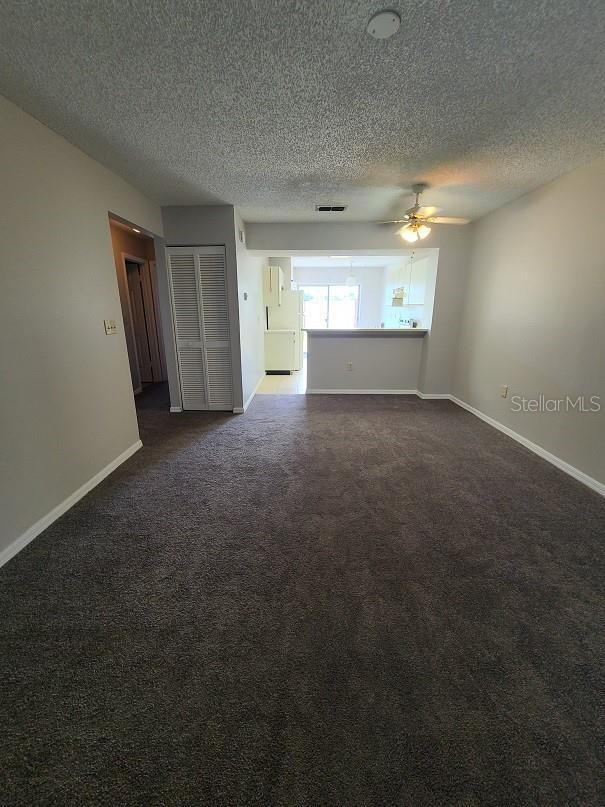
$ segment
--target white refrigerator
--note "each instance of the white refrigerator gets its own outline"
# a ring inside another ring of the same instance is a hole
[[[303,303],[304,291],[283,290],[281,298],[281,304],[277,306],[266,306],[265,358],[265,370],[274,372],[285,371],[296,371],[302,369],[303,363],[303,345],[302,330],[304,326]]]

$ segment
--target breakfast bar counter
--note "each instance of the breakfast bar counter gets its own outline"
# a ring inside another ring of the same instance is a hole
[[[360,338],[383,338],[398,337],[400,338],[411,337],[421,338],[429,331],[419,328],[400,328],[396,329],[376,328],[367,329],[363,328],[353,329],[347,329],[326,328],[322,329],[305,329],[308,336],[327,338],[341,337]]]
[[[416,328],[378,329],[307,329],[307,393],[312,394],[321,393],[414,394],[418,388],[424,337],[429,333],[426,329]]]

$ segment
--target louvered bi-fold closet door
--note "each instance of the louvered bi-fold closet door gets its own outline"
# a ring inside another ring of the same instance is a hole
[[[178,367],[180,380],[182,408],[186,410],[207,410],[206,372],[200,306],[197,257],[193,249],[174,248],[167,251],[167,258],[170,281],[173,319]]]
[[[224,248],[208,247],[204,248],[200,247],[198,251],[199,283],[202,311],[203,340],[205,349],[208,408],[218,410],[233,410],[233,387],[230,332],[225,255]]]
[[[168,266],[170,278],[173,317],[183,409],[233,410],[233,387],[225,254],[224,247],[209,247],[171,247],[167,249]]]

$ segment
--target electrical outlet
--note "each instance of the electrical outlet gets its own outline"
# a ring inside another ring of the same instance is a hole
[[[117,333],[117,328],[116,321],[107,319],[103,321],[106,335],[113,335]]]
[[[348,371],[352,371],[353,369],[353,365],[352,361],[348,361],[347,364],[347,369]]]
[[[500,394],[502,398],[507,398],[509,387],[508,385],[501,385],[500,388]]]

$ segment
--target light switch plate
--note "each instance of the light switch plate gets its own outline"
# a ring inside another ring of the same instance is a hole
[[[501,397],[506,398],[508,394],[509,386],[507,385],[501,385],[500,389],[500,393]]]
[[[104,322],[105,331],[106,335],[113,335],[117,333],[117,326],[115,320],[105,319]]]

